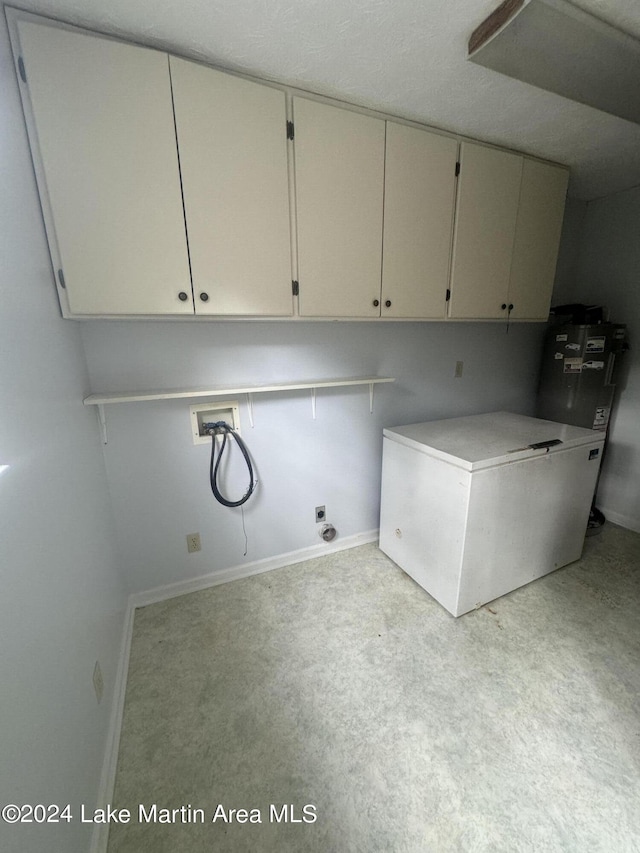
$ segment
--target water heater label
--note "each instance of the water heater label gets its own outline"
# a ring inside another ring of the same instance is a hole
[[[592,338],[588,338],[586,342],[586,353],[599,353],[605,351],[605,347],[606,337],[594,337]]]
[[[581,373],[582,369],[582,358],[565,358],[564,363],[564,373]]]
[[[606,426],[609,419],[610,407],[597,407],[595,413],[593,428],[599,428]]]

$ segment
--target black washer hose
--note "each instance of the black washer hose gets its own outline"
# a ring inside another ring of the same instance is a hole
[[[210,466],[210,483],[213,494],[217,501],[227,507],[237,507],[243,505],[249,498],[255,489],[257,483],[255,479],[252,465],[247,447],[236,431],[225,422],[221,421],[207,426],[212,428],[212,444]],[[249,474],[249,487],[243,496],[238,501],[232,501],[223,496],[218,487],[217,481],[218,477],[218,470],[226,445],[229,434],[235,440],[239,447],[245,460]],[[217,458],[215,454],[216,436],[219,432],[223,434],[223,439]]]

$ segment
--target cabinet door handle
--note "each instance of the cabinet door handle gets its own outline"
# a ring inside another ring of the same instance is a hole
[[[209,297],[207,293],[206,292],[202,292],[201,291],[200,296],[201,301],[206,302],[208,301]]]
[[[392,303],[390,300],[386,300],[385,302],[385,306],[388,308],[391,307]]]
[[[182,291],[178,294],[180,301],[184,302],[188,300],[188,296],[186,292]]]
[[[504,303],[501,306],[502,311],[507,309],[507,305],[508,304]]]
[[[512,302],[511,305],[510,303],[508,307],[510,312],[512,309],[513,311],[514,305]]]
[[[373,305],[374,307],[378,307],[380,303],[378,299],[374,299],[373,301]]]

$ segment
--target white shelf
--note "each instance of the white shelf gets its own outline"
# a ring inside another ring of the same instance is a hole
[[[102,405],[115,403],[194,398],[275,392],[282,391],[304,390],[316,388],[367,385],[394,382],[395,378],[385,377],[365,377],[363,378],[352,378],[275,384],[269,385],[239,386],[222,386],[205,388],[162,390],[143,392],[135,392],[96,394],[88,396],[83,401],[85,405]]]
[[[311,390],[312,416],[316,417],[316,389],[352,386],[369,386],[370,404],[370,412],[373,412],[373,389],[376,384],[395,382],[395,377],[354,377],[339,379],[325,379],[302,382],[244,386],[222,386],[202,388],[159,390],[154,391],[94,394],[83,399],[84,405],[93,405],[98,407],[102,429],[103,440],[106,445],[106,423],[104,406],[109,404],[133,402],[145,402],[161,400],[191,399],[222,396],[229,397],[242,394],[246,395],[251,426],[253,427],[253,412],[252,399],[254,394],[283,392],[301,390]]]

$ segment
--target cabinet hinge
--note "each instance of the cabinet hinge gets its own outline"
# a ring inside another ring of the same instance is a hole
[[[18,68],[21,79],[25,83],[27,82],[26,71],[23,59],[20,55],[18,58]]]
[[[455,175],[459,177],[460,173],[461,166],[460,162],[456,162],[455,171]]]
[[[57,275],[60,286],[64,289],[66,289],[66,285],[64,277],[63,270],[58,268]]]
[[[446,302],[448,302],[450,301],[451,293],[450,289],[447,289],[446,292]]]
[[[294,139],[294,123],[291,121],[287,121],[286,123],[287,139],[292,140]]]
[[[297,280],[293,280],[292,283],[292,292],[294,296],[298,296],[299,294],[299,283]]]

